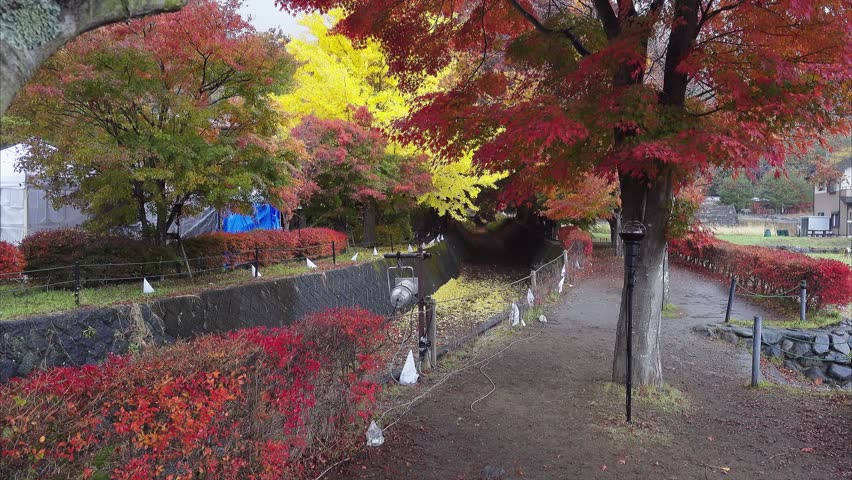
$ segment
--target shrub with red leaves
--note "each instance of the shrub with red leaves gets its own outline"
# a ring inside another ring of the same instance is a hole
[[[788,294],[797,295],[800,281],[806,280],[809,297],[809,305],[818,308],[828,305],[845,305],[852,302],[852,269],[837,260],[819,259],[793,252],[756,246],[744,246],[714,239],[705,239],[698,241],[692,239],[670,240],[670,251],[675,259],[701,266],[721,275],[738,277],[739,284],[753,292],[767,295]]]
[[[291,327],[250,329],[223,335],[212,335],[144,352],[137,356],[112,357],[102,365],[55,368],[0,386],[0,417],[5,421],[0,442],[0,470],[12,476],[54,479],[79,478],[157,479],[180,478],[247,478],[266,479],[299,478],[352,450],[360,441],[380,386],[372,380],[383,360],[379,352],[384,334],[383,318],[362,309],[338,309],[318,313]]]
[[[18,277],[17,272],[23,271],[26,265],[26,261],[23,254],[16,246],[4,241],[0,241],[0,280],[6,280]]]
[[[278,263],[284,260],[303,257],[332,256],[332,241],[339,254],[347,247],[348,236],[344,233],[324,228],[307,228],[294,231],[272,230],[256,230],[240,233],[214,233],[197,236],[184,241],[187,257],[192,258],[210,257],[206,263],[198,264],[198,268],[214,268],[221,265],[223,261],[228,264],[235,264],[254,260],[254,249],[259,248],[259,260],[261,265]]]
[[[181,265],[176,251],[171,246],[158,246],[142,241],[115,234],[90,232],[79,229],[57,229],[37,232],[27,236],[22,240],[20,248],[26,259],[28,270],[41,270],[27,275],[32,278],[47,283],[52,283],[67,288],[73,288],[73,270],[69,267],[78,262],[83,265],[98,265],[111,264],[108,266],[85,266],[81,269],[82,277],[92,283],[95,279],[151,276],[178,271]],[[148,264],[139,262],[153,262]]]
[[[582,245],[583,254],[588,257],[593,253],[593,244],[591,235],[575,226],[562,226],[558,232],[558,239],[562,242],[566,249],[570,249],[574,243],[578,243]]]

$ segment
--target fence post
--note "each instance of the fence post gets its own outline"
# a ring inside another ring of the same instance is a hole
[[[569,261],[568,250],[564,248],[563,253],[563,264],[565,271],[567,277],[569,266]]]
[[[757,387],[760,379],[760,363],[761,347],[762,325],[762,317],[758,316],[754,316],[753,337],[752,367],[751,384],[752,387]]]
[[[729,295],[726,309],[725,318],[725,323],[729,323],[732,304],[736,289],[737,283],[737,278],[734,276],[732,276],[729,292]]]
[[[534,292],[535,291],[537,286],[537,271],[535,270],[531,270],[530,278],[531,280],[531,288]]]
[[[254,267],[255,267],[254,277],[257,278],[259,274],[259,249],[257,245],[255,245]]]
[[[429,316],[428,335],[430,346],[431,365],[434,369],[437,365],[437,356],[436,339],[437,335],[436,322],[436,310],[437,302],[431,296],[429,299],[429,308],[430,306]]]
[[[335,241],[333,241],[331,242],[332,248],[333,264],[336,265],[336,254]]]
[[[807,285],[806,280],[802,280],[800,286],[800,320],[802,323],[806,322],[807,296]]]
[[[76,306],[80,306],[81,281],[81,275],[80,266],[79,262],[75,262],[73,271],[75,284],[74,289],[75,302]]]

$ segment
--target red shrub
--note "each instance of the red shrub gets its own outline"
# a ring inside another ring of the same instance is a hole
[[[331,256],[331,246],[333,240],[338,253],[346,249],[347,237],[345,233],[323,228],[307,228],[293,231],[273,230],[256,230],[240,233],[215,233],[202,235],[185,240],[184,244],[188,258],[211,257],[204,265],[198,265],[198,268],[214,268],[224,263],[231,265],[253,261],[255,248],[259,248],[259,260],[262,266],[293,258]]]
[[[586,256],[590,256],[593,251],[593,247],[592,238],[590,234],[574,226],[564,226],[559,229],[558,237],[565,247],[567,249],[571,249],[575,242],[581,244],[583,253]]]
[[[819,259],[793,252],[762,247],[737,245],[714,239],[699,242],[691,239],[670,241],[670,251],[675,257],[687,262],[701,266],[726,276],[735,275],[743,287],[755,292],[768,295],[787,294],[797,295],[800,281],[806,280],[810,304],[818,308],[827,305],[845,305],[852,301],[852,269],[837,260]]]
[[[14,273],[23,271],[25,269],[26,263],[24,256],[20,250],[16,246],[4,241],[0,241],[0,280],[15,278],[19,275],[13,275]]]
[[[156,246],[146,242],[114,234],[89,232],[78,229],[57,229],[33,233],[24,238],[20,247],[26,259],[28,270],[46,270],[28,274],[31,278],[69,288],[73,287],[73,271],[70,267],[77,261],[83,266],[81,270],[82,278],[86,281],[85,286],[92,286],[96,279],[120,278],[150,276],[175,272],[181,267],[177,252],[170,246]]]
[[[202,471],[205,478],[301,478],[313,467],[349,451],[360,440],[379,386],[370,380],[382,363],[378,353],[383,333],[383,318],[360,309],[339,309],[316,314],[291,327],[249,329],[225,335],[214,335],[143,352],[140,356],[113,357],[100,366],[54,368],[0,387],[0,416],[4,421],[4,431],[0,439],[0,471],[30,475],[36,478],[72,478],[97,476],[105,478],[190,478]]]

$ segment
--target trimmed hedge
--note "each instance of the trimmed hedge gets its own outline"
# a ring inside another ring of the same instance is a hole
[[[743,287],[753,292],[768,295],[784,294],[791,291],[796,295],[801,280],[807,281],[809,304],[817,308],[829,305],[845,305],[852,302],[852,269],[843,263],[835,260],[814,258],[799,253],[756,246],[743,246],[715,239],[705,240],[679,239],[670,241],[669,248],[675,259],[688,263],[701,266],[726,277],[735,276]]]
[[[315,477],[316,471],[360,447],[380,386],[373,381],[387,357],[380,353],[386,333],[385,319],[360,308],[321,311],[290,327],[248,329],[225,335],[209,335],[190,341],[144,351],[136,356],[115,356],[101,365],[55,368],[0,386],[0,416],[4,421],[0,444],[0,470],[13,478],[69,479],[76,478],[155,479],[182,478],[241,478],[270,479]]]
[[[212,268],[221,267],[224,263],[230,265],[253,261],[255,248],[259,249],[259,261],[261,265],[278,263],[284,260],[305,257],[323,257],[332,255],[332,241],[338,254],[347,248],[348,236],[344,233],[325,228],[306,228],[299,230],[288,231],[278,230],[256,230],[240,233],[216,233],[206,234],[184,240],[184,247],[188,258],[205,258],[205,261],[193,262],[195,268]]]
[[[88,232],[80,229],[57,229],[33,233],[24,238],[20,248],[26,260],[30,278],[43,283],[55,283],[70,282],[60,286],[73,289],[74,272],[71,266],[76,262],[80,262],[82,278],[87,279],[87,287],[93,282],[104,283],[109,279],[160,275],[177,272],[180,268],[180,258],[173,248],[166,246],[157,246],[141,241],[114,234]],[[94,266],[94,265],[112,264],[107,266]],[[141,262],[155,262],[147,265]],[[57,270],[36,271],[36,270],[55,269]]]
[[[16,246],[4,241],[0,241],[0,280],[13,279],[18,277],[17,272],[23,271],[26,265],[26,261],[23,254]]]
[[[142,277],[156,277],[162,275],[175,275],[186,270],[182,254],[172,246],[155,246],[146,242],[112,234],[94,233],[78,229],[59,229],[34,233],[23,240],[20,249],[25,259],[29,278],[41,283],[69,289],[74,287],[74,274],[72,266],[78,261],[81,265],[81,275],[86,286]],[[300,257],[326,257],[332,255],[332,240],[339,254],[347,247],[347,234],[324,228],[306,228],[299,231],[257,230],[240,233],[211,233],[183,240],[186,254],[194,271],[236,266],[254,261],[255,246],[259,249],[259,259],[262,266]]]

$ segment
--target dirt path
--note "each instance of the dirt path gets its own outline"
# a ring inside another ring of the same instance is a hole
[[[385,434],[387,443],[381,448],[366,450],[323,478],[428,479],[501,479],[641,478],[684,479],[726,478],[817,479],[852,478],[852,404],[849,397],[828,397],[776,388],[747,389],[749,356],[730,344],[702,337],[690,331],[693,326],[724,316],[725,287],[677,266],[672,269],[670,299],[683,312],[680,318],[664,319],[663,347],[665,380],[684,394],[690,404],[683,410],[640,403],[634,405],[634,427],[624,427],[623,397],[603,387],[609,379],[620,288],[620,264],[612,259],[596,259],[596,273],[571,290],[541,333],[537,323],[503,341],[503,346],[524,336],[534,337],[517,343],[482,367],[464,370],[433,390]],[[759,311],[740,302],[733,313],[740,318],[750,318]],[[492,390],[492,379],[497,390],[470,409],[470,403]],[[414,388],[427,389],[429,382]]]

